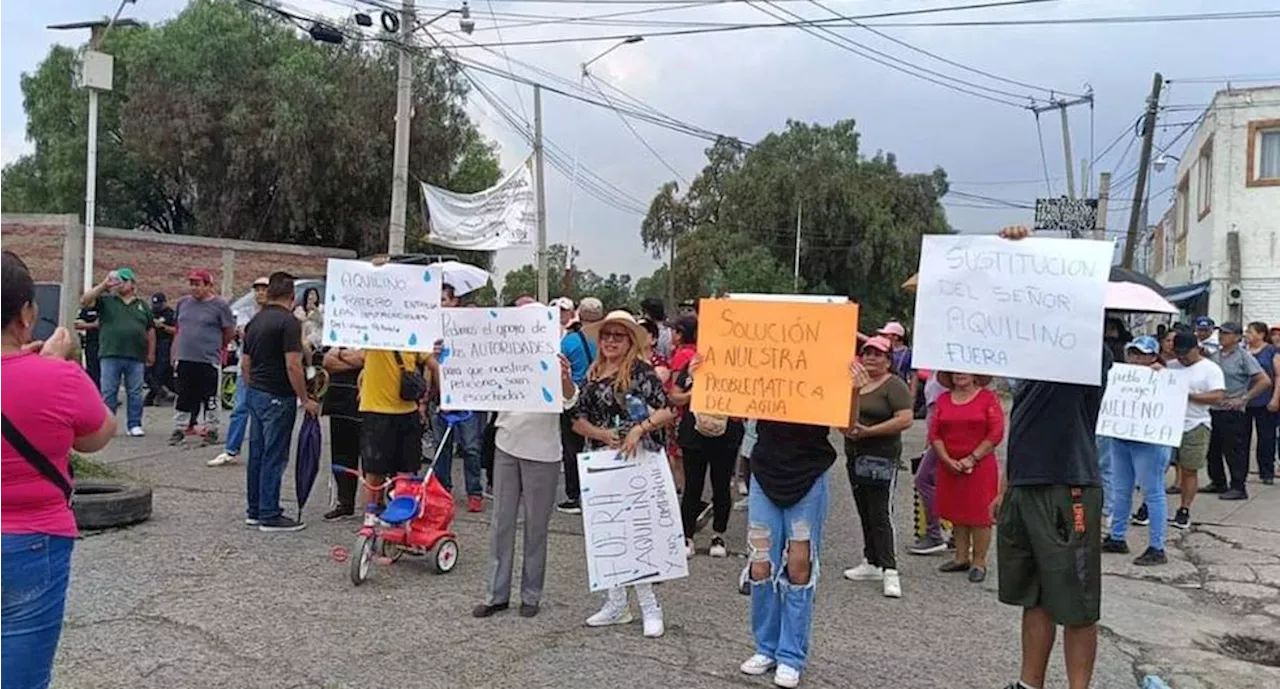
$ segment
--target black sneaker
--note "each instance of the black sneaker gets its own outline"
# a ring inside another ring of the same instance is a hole
[[[185,433],[181,430],[174,430],[170,435],[168,443],[172,446],[182,444],[185,439]]]
[[[536,616],[539,611],[539,605],[535,604],[528,604],[522,603],[519,609],[519,616],[523,618],[531,618]]]
[[[1167,564],[1167,558],[1164,550],[1156,549],[1152,547],[1148,547],[1142,554],[1133,561],[1133,564],[1140,566],[1151,566]]]
[[[566,501],[559,503],[556,508],[559,512],[567,514],[581,514],[582,512],[580,501],[576,500],[566,500]]]
[[[299,531],[305,528],[305,524],[282,515],[269,519],[261,520],[258,529],[262,532],[294,532]]]
[[[1221,494],[1227,492],[1227,487],[1221,484],[1211,483],[1198,489],[1198,493],[1205,494]]]
[[[509,609],[509,603],[499,603],[497,604],[481,604],[474,607],[472,611],[472,616],[476,618],[487,618],[499,612]]]
[[[1176,513],[1171,525],[1176,528],[1185,530],[1190,528],[1191,524],[1190,512],[1188,508],[1179,508]]]
[[[327,522],[339,521],[350,518],[354,516],[354,508],[349,506],[338,505],[323,515],[322,519]]]
[[[1147,505],[1143,503],[1131,518],[1131,524],[1139,526],[1148,526],[1150,522],[1149,514]]]
[[[723,558],[728,556],[725,540],[718,534],[712,537],[709,548],[709,556],[715,558]]]
[[[1224,492],[1219,495],[1219,500],[1236,501],[1248,500],[1248,496],[1245,490],[1241,489],[1232,489]]]
[[[1117,540],[1108,536],[1103,538],[1101,546],[1102,551],[1107,553],[1124,554],[1128,554],[1130,550],[1126,542],[1122,540]]]

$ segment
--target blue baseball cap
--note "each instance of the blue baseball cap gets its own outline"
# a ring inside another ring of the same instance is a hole
[[[1126,345],[1126,349],[1134,349],[1142,353],[1150,355],[1159,353],[1159,344],[1154,337],[1145,335],[1136,338]]]
[[[1200,317],[1195,320],[1194,325],[1195,329],[1200,330],[1202,329],[1207,330],[1212,330],[1215,326],[1215,321],[1211,318],[1206,316],[1204,317]]]

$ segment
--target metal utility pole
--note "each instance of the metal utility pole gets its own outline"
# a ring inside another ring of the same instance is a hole
[[[1146,112],[1143,122],[1143,140],[1137,173],[1131,210],[1123,256],[1123,267],[1131,270],[1133,262],[1146,188],[1148,168],[1150,164],[1158,109],[1159,96],[1163,85],[1162,75],[1157,72],[1153,78],[1152,89],[1148,99]]]
[[[393,155],[393,182],[388,237],[388,254],[393,255],[405,253],[406,202],[408,185],[408,165],[411,122],[413,67],[409,46],[413,34],[414,0],[402,0],[400,31],[394,148]]]
[[[1111,173],[1107,172],[1100,173],[1099,192],[1097,202],[1095,225],[1093,236],[1094,239],[1106,239],[1106,234],[1107,218],[1109,199],[1109,195],[1111,180]]]
[[[801,240],[802,216],[802,202],[797,200],[797,209],[796,232],[794,257],[793,280],[793,294],[799,292],[799,280]]]
[[[544,174],[544,154],[541,97],[540,85],[534,84],[534,119],[535,187],[537,210],[537,256],[538,278],[538,300],[542,303],[547,303],[549,298],[547,241]]]

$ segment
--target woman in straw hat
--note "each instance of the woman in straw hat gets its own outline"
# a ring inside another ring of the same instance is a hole
[[[663,429],[673,417],[662,383],[642,355],[642,347],[649,336],[629,312],[618,310],[607,314],[598,327],[598,356],[589,368],[576,411],[573,430],[585,438],[587,451],[605,448],[618,449],[631,456],[641,447],[648,451],[657,451],[663,448]],[[632,619],[626,587],[610,589],[602,609],[586,621],[589,626],[604,626],[629,623]],[[645,637],[660,637],[664,632],[662,612],[650,583],[634,585],[642,613]]]
[[[948,390],[938,398],[928,432],[928,440],[938,459],[937,474],[937,508],[939,516],[952,522],[956,545],[955,558],[939,567],[941,572],[967,572],[969,582],[979,583],[985,580],[987,568],[987,554],[991,541],[992,516],[990,506],[997,496],[999,485],[999,467],[993,450],[1002,441],[1004,433],[1004,413],[998,398],[988,387],[990,376],[944,371],[938,373],[938,382]]]

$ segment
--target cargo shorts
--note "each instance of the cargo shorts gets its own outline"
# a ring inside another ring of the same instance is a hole
[[[1207,466],[1207,457],[1211,435],[1211,429],[1207,426],[1201,425],[1189,431],[1184,432],[1180,447],[1175,450],[1174,462],[1179,469],[1190,472],[1197,472]]]
[[[1057,624],[1068,626],[1084,626],[1096,623],[1100,616],[1101,582],[1101,521],[1103,490],[1097,486],[1046,485],[1042,486],[1011,486],[1005,493],[997,525],[998,589],[1000,602],[1029,609],[1045,608]]]

